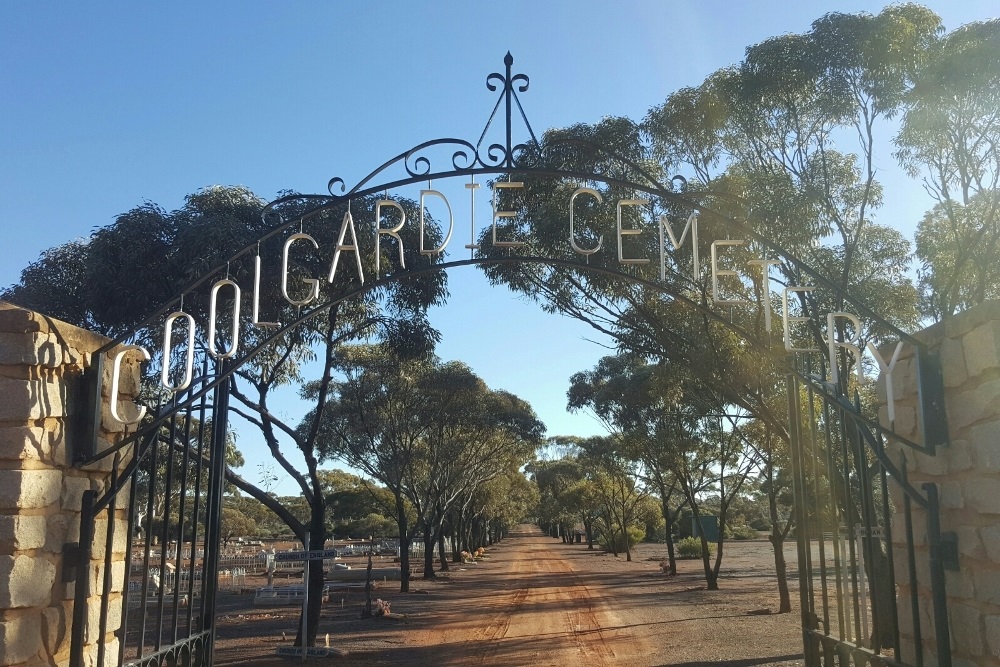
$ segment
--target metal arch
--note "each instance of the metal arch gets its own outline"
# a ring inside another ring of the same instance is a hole
[[[561,259],[527,256],[513,256],[496,258],[479,258],[440,263],[425,267],[397,272],[351,290],[301,313],[298,317],[272,332],[223,371],[201,383],[198,390],[189,390],[186,399],[170,404],[170,410],[155,416],[140,429],[82,463],[90,463],[110,456],[156,430],[168,420],[173,412],[192,405],[231,377],[242,365],[256,357],[283,334],[335,305],[404,279],[436,272],[470,266],[483,266],[513,264],[537,264],[570,268],[620,278],[669,296],[693,308],[703,315],[724,326],[761,351],[771,352],[772,348],[760,339],[714,310],[663,284],[610,269]],[[919,445],[886,429],[879,424],[858,414],[855,419],[872,429],[908,446],[919,449]],[[805,382],[822,385],[812,375],[791,367],[790,372]],[[110,489],[97,504],[103,506],[116,490]],[[825,385],[817,390],[826,391]]]
[[[450,137],[423,142],[381,164],[348,190],[343,178],[330,178],[326,194],[294,194],[278,198],[265,206],[261,215],[269,231],[187,285],[179,295],[143,320],[135,330],[147,327],[194,290],[221,274],[228,265],[306,218],[356,199],[429,180],[480,175],[514,175],[591,181],[639,192],[692,209],[723,223],[781,258],[872,320],[917,348],[918,365],[928,358],[927,345],[890,323],[790,252],[750,228],[748,223],[724,214],[702,203],[714,198],[741,205],[746,203],[730,194],[709,191],[687,192],[685,179],[677,175],[664,185],[640,164],[594,142],[574,137],[551,139],[543,146],[534,134],[517,93],[528,91],[529,77],[512,72],[513,56],[504,57],[505,72],[487,75],[487,89],[500,94],[477,143]],[[236,370],[259,355],[284,333],[337,304],[404,279],[455,268],[509,264],[539,264],[616,277],[672,298],[731,330],[756,349],[773,354],[772,346],[714,309],[667,285],[609,268],[591,266],[577,261],[530,256],[515,256],[434,263],[417,269],[402,270],[345,292],[299,314],[232,362],[222,362],[210,376],[206,366],[194,387],[180,392],[142,427],[101,452],[78,462],[86,465],[113,455],[116,459],[108,487],[99,499],[93,490],[85,493],[81,523],[82,566],[90,562],[88,544],[94,540],[93,519],[99,511],[114,511],[116,496],[129,484],[151,448],[154,466],[163,428],[180,410],[190,410],[201,401],[202,418],[211,392],[219,392],[213,405],[211,461],[206,499],[207,534],[217,534],[225,461],[221,453],[224,444],[229,382]],[[792,394],[793,382],[808,386],[810,406],[814,395],[840,414],[845,425],[857,429],[856,440],[875,456],[882,470],[883,496],[888,472],[906,496],[907,527],[910,531],[909,504],[912,499],[936,522],[936,487],[925,487],[926,498],[907,481],[905,466],[895,467],[886,455],[880,439],[883,435],[919,451],[934,452],[895,434],[853,408],[834,387],[786,357],[782,361],[789,378],[790,426],[798,431],[799,396]],[[201,661],[210,663],[214,625],[204,625],[202,631],[178,642],[175,622],[174,643],[129,663],[135,665],[184,660],[199,652]],[[85,605],[78,603],[73,622],[71,655],[74,665],[81,665]],[[586,150],[591,170],[559,167],[557,151],[567,148]],[[801,444],[791,446],[793,475],[800,485],[809,483],[809,472],[794,458],[806,456]],[[834,637],[816,632],[803,604],[803,629],[807,647]],[[485,142],[502,104],[505,116],[504,143]],[[527,143],[514,143],[512,123],[515,105],[531,138]],[[95,401],[100,403],[101,364],[102,355],[127,339],[125,334],[98,350]],[[939,645],[948,647],[947,619],[943,602],[934,609],[945,616],[938,626]],[[308,204],[305,211],[286,221],[281,213],[284,203]],[[206,587],[201,608],[215,610],[215,587]],[[130,445],[134,448],[129,462],[118,472],[121,451]],[[944,600],[944,572],[935,575],[936,596]],[[89,578],[77,581],[77,600],[85,600]],[[437,151],[452,153],[443,166],[431,162]],[[928,526],[929,542],[940,541],[940,528],[933,524]],[[526,157],[538,157],[536,164],[557,166],[531,166]],[[110,566],[106,566],[104,584],[108,589]],[[203,571],[216,570],[206,559]],[[172,444],[175,423],[169,422]],[[921,413],[930,404],[921,399]],[[808,546],[808,533],[799,548]],[[800,579],[804,584],[805,570],[800,568]],[[163,611],[163,596],[160,592],[160,615]],[[196,490],[194,514],[198,514]],[[789,434],[801,441],[801,434]]]
[[[831,290],[864,315],[916,348],[923,357],[927,351],[925,343],[886,321],[867,305],[843,290],[789,251],[753,230],[746,223],[711,208],[691,197],[726,199],[742,206],[745,202],[733,195],[709,190],[691,193],[686,190],[687,180],[678,174],[670,179],[669,188],[635,161],[587,139],[566,137],[542,145],[535,136],[517,94],[528,90],[529,78],[525,75],[512,73],[513,58],[508,51],[504,59],[505,74],[491,73],[487,78],[487,89],[494,91],[503,86],[493,112],[476,144],[457,138],[442,138],[425,141],[391,158],[372,171],[348,191],[343,178],[333,176],[328,183],[328,194],[292,194],[280,197],[267,204],[260,214],[264,222],[276,217],[273,228],[185,286],[179,296],[165,304],[139,323],[136,330],[145,327],[180,302],[184,295],[198,288],[238,259],[307,217],[358,198],[434,179],[443,179],[466,176],[503,174],[588,180],[634,190],[685,206],[721,221],[783,258],[824,288]],[[524,166],[520,157],[530,147],[537,149],[541,157],[564,146],[576,146],[590,151],[604,162],[605,171]],[[482,145],[502,101],[505,105],[505,144]],[[531,137],[530,143],[513,143],[512,111],[515,103]],[[435,171],[429,156],[422,154],[429,149],[452,146],[450,165]],[[286,221],[278,209],[289,202],[314,202],[315,206]],[[123,334],[99,349],[97,354],[103,354],[124,341],[130,334]],[[406,176],[376,180],[395,166],[402,166]]]

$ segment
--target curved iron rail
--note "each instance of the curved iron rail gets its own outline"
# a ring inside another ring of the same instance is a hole
[[[200,385],[198,390],[188,391],[185,399],[172,402],[169,410],[154,416],[138,430],[84,461],[84,465],[114,454],[145,437],[156,432],[170,417],[172,413],[192,405],[227,380],[244,364],[255,358],[286,332],[336,305],[400,280],[435,272],[464,267],[515,264],[536,264],[565,267],[623,279],[666,295],[694,309],[703,315],[731,330],[758,350],[768,353],[774,352],[771,345],[711,308],[663,284],[603,267],[597,267],[566,260],[526,256],[498,258],[478,258],[446,262],[422,268],[397,272],[349,291],[303,312],[299,316],[271,332],[226,369]],[[877,422],[856,413],[853,418],[874,431],[912,448],[920,449],[920,445],[887,429]],[[808,382],[831,397],[835,395],[823,382],[789,364],[787,370],[804,382]],[[96,510],[103,509],[117,490],[109,489],[96,504]],[[133,461],[131,470],[138,464]]]

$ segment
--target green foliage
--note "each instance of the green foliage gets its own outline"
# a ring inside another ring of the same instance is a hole
[[[602,532],[600,545],[604,550],[615,553],[623,553],[632,549],[646,537],[646,532],[644,528],[637,526],[629,526],[627,529],[627,542],[620,531],[616,531],[613,536],[607,531]]]
[[[702,544],[700,538],[692,537],[687,537],[677,542],[675,546],[678,558],[685,559],[698,559],[702,558]],[[711,541],[708,545],[709,556],[713,556],[715,552],[715,546]]]
[[[759,536],[757,530],[749,525],[742,523],[735,525],[726,527],[727,537],[737,540],[746,540],[757,539]]]
[[[896,156],[912,178],[922,178],[923,185],[936,203],[920,223],[917,235],[917,255],[920,261],[921,310],[923,315],[940,320],[1000,294],[1000,280],[995,261],[1000,243],[1000,195],[996,192],[1000,178],[1000,117],[995,113],[1000,103],[1000,19],[968,24],[932,42],[916,69],[901,129],[895,140],[898,150]]]

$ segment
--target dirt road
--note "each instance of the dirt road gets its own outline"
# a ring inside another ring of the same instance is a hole
[[[640,637],[635,636],[612,608],[613,596],[592,573],[579,573],[559,551],[560,544],[536,531],[527,532],[523,530],[514,537],[506,565],[493,576],[493,585],[481,587],[479,598],[463,604],[464,619],[455,624],[448,624],[436,638],[434,649],[440,651],[436,664],[513,665],[585,665],[596,667],[635,663],[636,657],[649,655],[652,650]]]
[[[461,566],[435,581],[413,580],[410,594],[400,594],[391,581],[375,594],[392,602],[390,617],[359,620],[360,600],[357,593],[333,595],[321,618],[321,633],[330,632],[330,645],[343,652],[342,656],[319,659],[324,664],[352,667],[386,665],[564,666],[568,665],[649,667],[723,664],[732,666],[801,665],[801,643],[796,614],[759,614],[777,603],[769,545],[763,543],[735,545],[723,573],[719,591],[704,591],[699,562],[682,560],[678,577],[666,578],[658,569],[660,545],[641,545],[632,562],[580,545],[569,545],[541,534],[536,528],[525,525],[493,549],[489,560]],[[219,663],[261,666],[275,664],[274,649],[293,637],[298,615],[289,609],[253,623],[248,616],[235,616],[220,624]]]

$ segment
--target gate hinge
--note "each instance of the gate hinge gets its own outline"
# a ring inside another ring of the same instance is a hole
[[[70,583],[76,580],[81,551],[79,543],[67,543],[63,545],[62,583]]]

